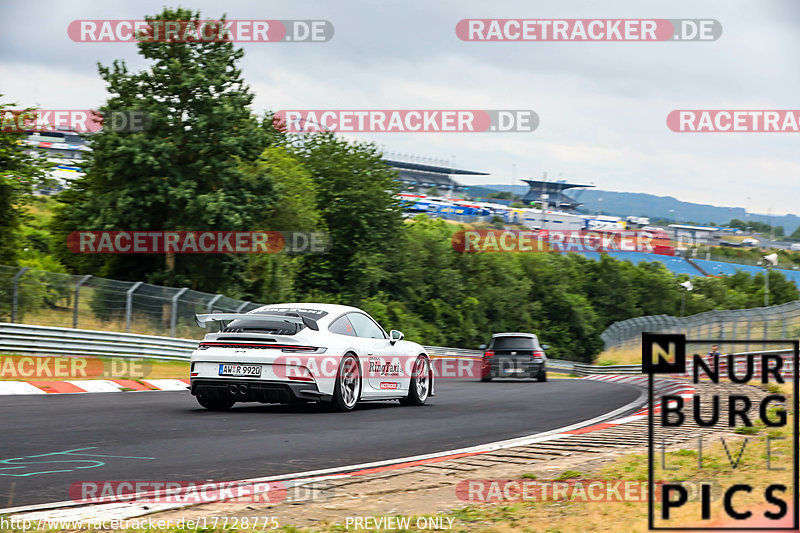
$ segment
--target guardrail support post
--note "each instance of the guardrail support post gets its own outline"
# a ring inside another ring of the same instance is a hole
[[[178,301],[179,297],[189,290],[188,288],[181,288],[172,298],[172,304],[170,322],[170,334],[171,338],[176,336],[177,319],[177,311]]]
[[[238,313],[242,311],[246,306],[250,304],[250,302],[249,301],[245,301],[237,308],[236,308],[235,312]]]
[[[76,283],[75,292],[74,306],[73,321],[73,328],[77,329],[78,324],[79,300],[80,289],[82,285],[92,277],[92,275],[86,275]]]
[[[210,314],[213,310],[213,306],[223,295],[221,294],[217,294],[208,302],[206,311]]]
[[[131,286],[126,292],[126,322],[125,331],[130,333],[130,329],[132,320],[132,295],[143,283],[142,281],[138,281]]]
[[[13,295],[12,299],[11,320],[12,323],[16,322],[17,309],[18,305],[18,292],[19,280],[29,269],[29,267],[22,267],[14,276],[12,280],[13,282]]]

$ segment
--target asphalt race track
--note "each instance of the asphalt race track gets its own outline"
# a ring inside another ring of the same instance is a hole
[[[543,383],[531,381],[496,381],[490,382],[439,380],[436,395],[423,407],[404,407],[395,402],[364,404],[351,413],[328,412],[315,406],[296,407],[240,403],[229,412],[212,412],[201,409],[189,392],[100,393],[67,395],[7,396],[0,398],[0,508],[69,500],[69,486],[75,482],[116,480],[161,481],[231,480],[290,473],[429,453],[543,432],[596,417],[637,399],[640,391],[630,386],[586,380],[553,380]]]

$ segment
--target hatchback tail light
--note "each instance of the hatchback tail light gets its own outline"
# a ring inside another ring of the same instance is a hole
[[[542,362],[544,359],[544,352],[540,351],[534,351],[533,354],[533,358],[534,362]]]
[[[490,358],[494,356],[494,351],[488,350],[484,352],[484,358]]]

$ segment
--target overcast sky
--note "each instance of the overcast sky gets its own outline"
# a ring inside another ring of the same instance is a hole
[[[247,51],[241,67],[255,95],[254,111],[289,109],[534,109],[540,118],[539,128],[533,133],[433,133],[357,134],[386,147],[386,151],[455,161],[457,167],[489,172],[492,176],[460,179],[467,184],[489,183],[520,184],[519,178],[547,176],[596,185],[602,189],[674,196],[682,200],[728,206],[750,206],[751,212],[800,213],[800,133],[673,133],[666,127],[666,116],[673,109],[800,109],[800,1],[663,1],[437,1],[281,1],[194,0],[172,5],[201,10],[203,17],[238,19],[327,19],[336,31],[331,42],[239,44]],[[105,87],[95,65],[123,58],[133,70],[146,67],[131,43],[75,43],[66,36],[68,23],[77,19],[138,19],[161,12],[165,1],[3,0],[0,4],[0,88],[4,101],[50,109],[96,109],[106,98]],[[456,37],[455,23],[466,18],[714,18],[722,23],[722,38],[713,42],[463,42]]]

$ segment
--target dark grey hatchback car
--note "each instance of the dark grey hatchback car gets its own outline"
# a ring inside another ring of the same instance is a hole
[[[510,332],[508,333],[497,333],[493,335],[488,345],[481,345],[480,348],[484,350],[481,381],[489,381],[493,378],[534,378],[541,382],[547,381],[545,346],[541,346],[536,335],[529,333]]]

